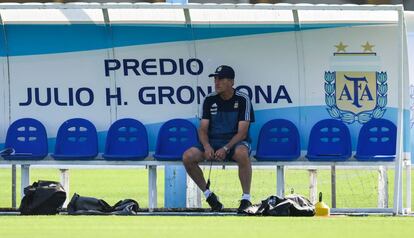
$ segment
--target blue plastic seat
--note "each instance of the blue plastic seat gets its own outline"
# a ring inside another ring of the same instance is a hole
[[[357,151],[356,150],[355,158],[360,161],[393,161],[396,157],[396,141],[397,129],[394,123],[388,120],[384,119],[371,119],[370,121],[363,125],[360,131],[358,138]]]
[[[299,133],[297,127],[293,123],[288,120],[282,119],[274,119],[264,124],[260,131],[258,140],[257,149],[255,157],[258,161],[291,161],[297,159],[300,155],[300,140]]]
[[[311,161],[344,161],[351,157],[352,150],[351,145],[351,140],[350,133],[348,128],[342,121],[331,119],[326,119],[318,122],[312,127],[309,139],[308,149],[306,157]]]
[[[134,119],[128,118],[118,120],[111,125],[108,131],[106,139],[106,144],[105,151],[103,157],[108,160],[142,160],[148,156],[148,137],[146,129],[144,125],[140,122]]]
[[[5,148],[14,148],[14,154],[10,155],[3,155],[4,159],[9,160],[40,160],[48,155],[48,146],[46,130],[43,124],[39,121],[35,119],[31,118],[23,118],[17,120],[10,125],[7,132],[5,144]]]
[[[79,118],[74,118],[66,121],[59,127],[57,135],[55,149],[55,153],[51,155],[57,160],[85,160],[92,159],[96,157],[98,153],[98,147],[97,132],[95,126],[89,121],[85,119]]]
[[[157,160],[164,161],[173,161],[182,160],[182,156],[185,150],[193,146],[197,143],[197,131],[194,125],[190,121],[182,119],[172,119],[163,124],[158,134],[156,149],[154,156]]]

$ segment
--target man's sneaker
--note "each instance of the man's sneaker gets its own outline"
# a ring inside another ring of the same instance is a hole
[[[249,200],[245,199],[243,199],[240,201],[240,205],[238,209],[237,208],[237,213],[239,214],[243,213],[245,209],[251,206],[252,204]]]
[[[206,200],[210,206],[212,211],[215,212],[221,211],[223,208],[223,207],[222,203],[220,203],[217,196],[213,193],[211,193],[209,197]]]

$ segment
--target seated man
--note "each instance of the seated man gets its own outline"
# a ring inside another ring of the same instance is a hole
[[[204,101],[203,106],[202,118],[199,129],[199,139],[201,144],[191,148],[184,152],[183,157],[183,162],[187,172],[197,185],[203,191],[207,201],[213,211],[220,211],[223,207],[218,198],[207,186],[203,173],[198,164],[205,160],[219,160],[217,161],[232,160],[238,163],[239,177],[243,193],[238,210],[239,213],[251,205],[250,198],[250,190],[252,174],[252,170],[249,156],[251,147],[250,148],[249,127],[251,122],[254,122],[254,112],[249,97],[245,94],[236,90],[233,88],[235,75],[234,71],[230,66],[223,65],[218,67],[214,73],[209,75],[209,77],[214,77],[215,91],[207,96]]]

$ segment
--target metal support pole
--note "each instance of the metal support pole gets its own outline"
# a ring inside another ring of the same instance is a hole
[[[411,162],[409,158],[405,163],[406,177],[406,200],[405,213],[411,213]]]
[[[187,208],[201,208],[201,191],[192,179],[187,175],[187,188],[186,192],[187,196],[186,205]]]
[[[149,211],[153,211],[153,209],[157,207],[157,166],[155,165],[149,165],[148,168],[149,189],[148,193],[149,199],[148,201]]]
[[[336,169],[335,165],[332,165],[331,168],[331,195],[332,193],[331,200],[331,206],[332,208],[336,208]]]
[[[378,172],[379,172],[378,177],[378,208],[388,208],[388,179],[387,170],[384,166],[380,166]]]
[[[11,186],[12,194],[12,208],[15,209],[17,208],[17,204],[16,199],[17,201],[16,195],[17,197],[16,188],[16,166],[17,165],[13,164],[11,169],[12,181],[12,188]]]
[[[276,192],[277,196],[282,197],[284,197],[285,191],[285,177],[284,179],[285,173],[284,166],[282,165],[278,165],[277,168],[277,185]]]
[[[69,169],[59,169],[60,171],[60,182],[62,185],[66,193],[67,197],[63,205],[63,208],[66,208],[69,202],[70,198],[69,199],[70,193],[70,186]]]
[[[21,198],[25,197],[24,196],[24,188],[30,185],[30,165],[21,165]]]
[[[403,54],[404,29],[404,13],[401,7],[398,12],[399,37],[398,44],[399,57],[398,60],[398,102],[397,125],[397,141],[396,154],[397,156],[395,160],[394,188],[394,197],[393,210],[394,214],[399,215],[403,213],[402,177],[402,163],[404,154],[403,153],[403,137],[404,125],[403,120],[404,92],[404,77],[403,58],[404,52]]]
[[[317,170],[315,169],[310,169],[309,172],[309,198],[312,203],[316,203],[317,199],[318,201],[317,190]]]

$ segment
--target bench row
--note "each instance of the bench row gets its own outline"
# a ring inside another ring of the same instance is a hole
[[[342,121],[331,119],[318,121],[311,129],[306,157],[311,161],[346,161],[352,156],[351,139],[349,129]],[[260,131],[255,157],[259,161],[292,161],[300,158],[300,137],[298,129],[292,122],[284,119],[273,119],[264,124]],[[87,160],[94,159],[98,154],[98,143],[96,127],[90,121],[80,118],[74,118],[66,121],[58,128],[54,153],[50,156],[57,160]],[[143,124],[137,120],[130,118],[116,120],[110,127],[106,137],[105,150],[103,156],[106,160],[144,160],[148,155],[149,149],[147,132]],[[6,152],[1,156],[7,160],[40,160],[48,156],[48,146],[46,130],[43,124],[34,118],[22,118],[12,123],[8,129],[5,144]],[[373,119],[362,126],[359,134],[355,159],[362,161],[391,161],[395,159],[396,151],[396,127],[391,121],[383,119]],[[154,158],[160,161],[174,161],[181,160],[184,151],[198,142],[197,129],[190,121],[183,119],[173,119],[164,123],[161,127],[158,134]]]

